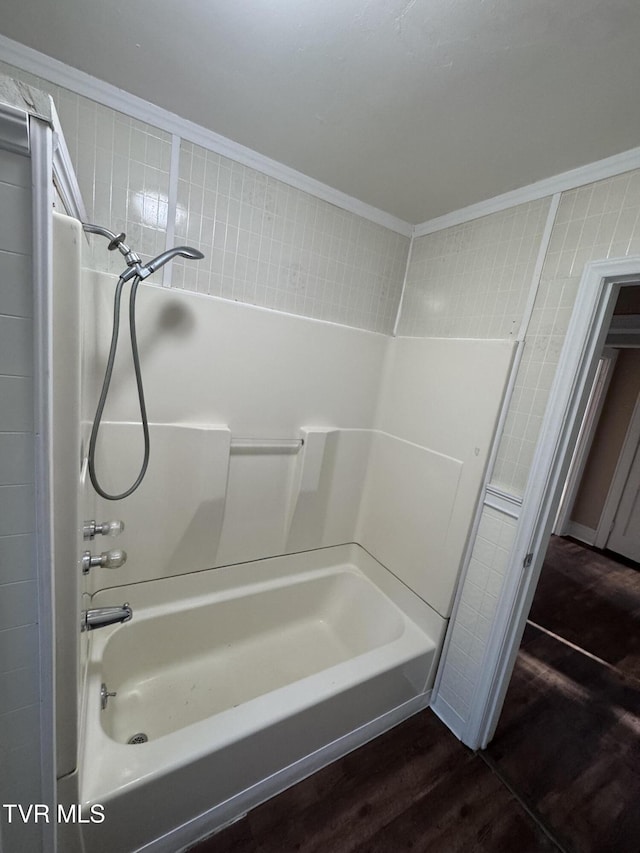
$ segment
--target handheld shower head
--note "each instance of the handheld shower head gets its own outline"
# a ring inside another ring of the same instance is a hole
[[[179,256],[195,260],[199,260],[204,258],[204,254],[198,250],[187,246],[178,246],[164,252],[146,264],[143,268],[146,272],[146,275],[150,275],[173,258]]]
[[[128,267],[120,276],[115,289],[112,334],[110,349],[102,389],[92,427],[89,444],[88,467],[91,481],[97,493],[106,500],[119,500],[127,497],[135,491],[143,480],[147,470],[150,454],[150,439],[138,350],[135,314],[136,297],[139,283],[177,255],[194,260],[204,258],[203,252],[187,246],[179,246],[166,251],[142,267],[140,257],[124,243],[125,234],[117,234],[103,227],[90,224],[83,224],[85,231],[102,235],[110,241],[109,250],[117,249],[125,255]],[[139,401],[144,443],[144,453],[142,465],[135,481],[128,489],[118,494],[110,494],[103,489],[97,478],[95,467],[95,451],[98,434],[111,381],[117,346],[119,330],[120,301],[123,287],[129,279],[133,279],[129,299],[129,322],[133,362]]]

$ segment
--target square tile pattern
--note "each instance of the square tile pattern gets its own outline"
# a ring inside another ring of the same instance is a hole
[[[89,217],[96,223],[127,234],[127,242],[147,260],[165,250],[168,225],[175,228],[174,244],[187,242],[205,252],[204,262],[175,261],[172,267],[172,286],[391,335],[401,295],[410,239],[242,165],[184,140],[180,144],[177,204],[173,221],[169,206],[172,135],[0,62],[0,71],[49,92],[54,98]],[[92,269],[118,274],[123,268],[121,255],[108,252],[103,238],[91,237],[87,244],[83,262]]]
[[[31,165],[27,158],[0,149],[0,243],[0,624],[0,802],[40,802],[40,730],[38,621],[33,532],[35,523],[34,484],[34,415],[33,392],[34,359],[33,304],[31,262]],[[39,849],[40,827],[29,827],[23,832],[6,823],[4,810],[0,816],[2,841],[7,849]]]

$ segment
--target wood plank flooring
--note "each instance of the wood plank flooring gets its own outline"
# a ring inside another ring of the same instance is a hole
[[[557,853],[557,849],[480,756],[468,751],[428,709],[249,813],[246,818],[193,848],[194,853],[327,853],[394,853],[400,851],[439,853],[511,853]]]
[[[425,711],[249,813],[243,820],[192,848],[193,853],[397,853],[547,853],[640,853],[640,573],[575,543],[553,537],[530,617],[539,627],[528,625],[496,735],[486,751],[475,754],[466,749],[430,711]]]
[[[640,634],[640,573],[578,544],[553,537],[530,617],[554,635],[531,625],[527,626],[496,735],[485,753],[496,769],[537,815],[567,853],[636,853],[640,850],[640,683],[637,679],[637,639]]]
[[[640,571],[571,540],[554,536],[551,539],[529,617],[531,621],[547,629],[613,665],[621,671],[640,679]]]

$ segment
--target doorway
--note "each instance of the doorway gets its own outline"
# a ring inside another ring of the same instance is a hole
[[[609,550],[640,563],[640,454],[638,450],[640,443],[640,286],[621,288],[580,431],[571,463],[554,529],[556,535],[569,535],[587,544]]]
[[[476,690],[465,742],[474,747],[485,748],[495,732],[542,567],[577,437],[620,289],[640,283],[640,256],[621,259],[592,262],[585,267],[542,426],[529,479],[523,497],[522,508],[505,578],[499,597],[497,611],[489,633],[481,680]]]
[[[622,262],[597,263],[586,269],[547,412],[520,524],[514,559],[525,558],[510,574],[513,608],[503,611],[503,646],[497,650],[480,740],[494,766],[530,809],[573,849],[577,840],[579,850],[636,850],[640,826],[633,803],[640,794],[640,598],[640,564],[592,546],[599,544],[634,557],[640,520],[640,401],[628,368],[636,357],[623,359],[624,379],[631,379],[630,409],[607,481],[599,481],[602,503],[589,523],[580,515],[591,489],[583,484],[590,461],[611,437],[611,423],[601,419],[604,398],[601,355],[605,344],[620,344],[619,328],[624,326],[624,349],[639,345],[631,340],[634,322],[612,320],[615,305],[634,302],[640,294],[637,277],[626,266],[624,278],[615,278],[616,268],[622,273]],[[549,535],[560,502],[555,533],[575,532],[588,543]],[[598,419],[605,440],[597,441]],[[505,692],[507,696],[503,717],[498,721]],[[514,658],[517,664],[507,693]]]
[[[640,566],[620,562],[608,554],[572,539],[552,535],[495,736],[482,755],[565,851],[636,853],[640,834],[640,814],[637,808],[640,786]]]

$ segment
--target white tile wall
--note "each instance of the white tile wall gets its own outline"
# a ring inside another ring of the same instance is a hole
[[[34,469],[34,454],[33,441],[30,435],[26,433],[0,433],[0,483],[11,486],[28,482]]]
[[[175,243],[188,242],[206,253],[204,262],[174,262],[172,281],[174,286],[293,313],[390,334],[393,328],[403,282],[409,239],[228,159],[183,141],[180,153],[178,202],[175,220]],[[0,62],[0,70],[50,93],[54,98],[89,216],[97,223],[127,234],[128,243],[147,260],[165,249],[170,178],[171,136],[160,130]],[[107,251],[104,239],[93,235],[84,261],[90,268],[118,274],[124,267],[120,253]]]
[[[2,630],[1,634],[2,640],[0,647],[0,676],[5,677],[19,671],[28,670],[32,664],[37,651],[38,637],[36,624],[31,624]],[[2,691],[3,713],[10,709],[12,703],[8,702],[4,691]]]
[[[78,99],[78,126],[69,128],[68,135],[74,137],[75,165],[84,200],[93,221],[117,232],[125,231],[128,244],[147,260],[165,250],[168,207],[169,169],[171,150],[171,139],[169,134],[76,95]],[[119,273],[126,267],[120,252],[108,252],[105,238],[90,236],[90,264],[92,268]]]
[[[543,199],[525,204],[438,232],[415,239],[407,279],[398,334],[425,337],[507,338],[515,336],[518,332],[527,298],[551,199]]]
[[[29,376],[33,374],[33,336],[32,319],[26,318],[0,315],[0,374],[12,376]]]
[[[37,621],[37,586],[35,580],[4,584],[0,585],[0,624],[7,629],[33,624]]]
[[[469,713],[492,621],[494,617],[511,547],[515,537],[517,521],[490,507],[484,507],[459,606],[453,626],[440,688],[441,697],[464,719]]]
[[[40,770],[40,758],[37,738],[23,746],[12,748],[2,756],[2,773],[0,777],[0,794],[3,803],[20,803],[27,804],[41,802],[30,781],[39,778]],[[42,847],[42,823],[29,822],[25,824],[15,819],[11,824],[5,821],[2,825],[2,840],[7,853],[14,851],[40,851]],[[24,714],[32,714],[32,709],[24,709]],[[0,720],[0,726],[5,721]]]
[[[529,328],[523,357],[509,411],[494,473],[493,482],[508,491],[521,495],[525,487],[542,421],[584,267],[589,261],[640,254],[640,171],[634,171],[571,191],[563,194],[553,229]]]
[[[32,532],[34,526],[33,403],[33,305],[31,275],[31,176],[29,159],[0,150],[0,355],[0,549],[0,766],[0,802],[40,802],[38,629],[37,622],[37,590]],[[0,814],[2,838],[6,849],[40,849],[40,827],[17,828],[17,824],[6,824],[4,809]]]
[[[204,262],[181,261],[173,264],[172,285],[261,306],[359,327],[389,334],[393,330],[410,240],[238,163],[183,141],[181,147],[175,241],[195,246],[205,253]]]
[[[568,326],[584,265],[591,260],[640,254],[640,172],[635,171],[562,194],[528,330],[523,358],[519,369],[492,479],[494,484],[514,494],[522,494],[529,474],[542,420]],[[479,536],[474,547],[468,574],[461,595],[461,605],[452,628],[452,638],[442,677],[442,697],[462,718],[466,720],[480,678],[488,630],[495,612],[496,598],[506,571],[506,555],[515,535],[516,522],[492,509],[484,508]]]
[[[0,408],[0,432],[11,432],[29,430],[33,430],[33,383],[31,377],[24,377],[4,376],[0,375],[0,398],[3,404]]]
[[[30,197],[25,197],[22,186],[16,186],[0,182],[0,250],[21,254],[28,254],[30,250],[31,216]]]
[[[35,578],[35,544],[33,534],[24,534],[12,535],[0,537],[0,567],[2,567],[2,580],[6,583],[11,583],[23,580],[29,580]],[[29,439],[28,434],[15,434],[24,436]],[[2,459],[2,451],[0,447],[0,459]],[[7,434],[0,433],[0,438]]]
[[[32,317],[32,295],[30,282],[31,268],[31,259],[29,255],[22,255],[0,250],[0,277],[2,281],[2,309],[5,314],[15,317]]]
[[[171,138],[169,134],[143,122],[131,118],[5,63],[0,63],[0,72],[22,80],[52,95],[54,99],[89,217],[94,221],[115,231],[124,231],[131,245],[146,261],[164,250],[167,219]],[[86,246],[85,261],[92,268],[118,274],[124,267],[122,256],[117,252],[109,252],[104,238],[92,236]]]

